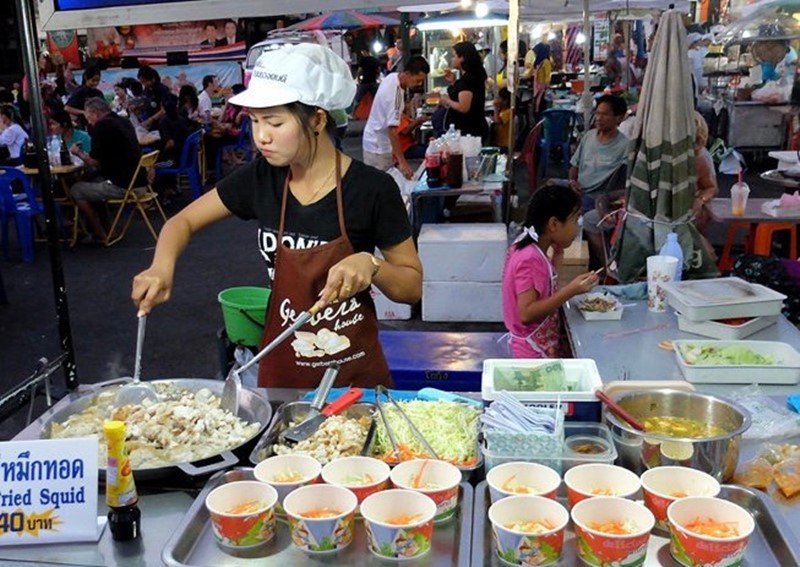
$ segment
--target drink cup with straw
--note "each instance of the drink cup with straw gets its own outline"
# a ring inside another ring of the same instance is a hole
[[[738,169],[738,181],[731,188],[731,211],[734,216],[743,216],[745,213],[747,201],[750,190],[748,185],[743,180],[743,170],[740,162]]]

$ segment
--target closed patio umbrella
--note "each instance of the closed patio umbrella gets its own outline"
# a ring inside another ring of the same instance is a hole
[[[688,277],[709,277],[718,273],[711,255],[704,246],[704,240],[692,223],[692,206],[696,187],[694,147],[695,130],[692,86],[687,39],[680,12],[670,9],[662,15],[655,43],[655,49],[648,63],[637,113],[629,160],[632,164],[623,230],[616,245],[617,273],[621,282],[633,281],[645,274],[647,257],[658,252],[670,231],[676,231],[684,256],[684,274]]]

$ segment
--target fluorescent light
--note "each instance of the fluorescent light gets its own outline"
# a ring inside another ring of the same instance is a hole
[[[579,32],[576,36],[575,44],[579,45],[583,45],[586,41],[586,37],[584,33],[583,32]]]
[[[481,18],[485,18],[489,13],[489,8],[486,2],[481,1],[476,3],[475,8],[475,13],[476,17]]]
[[[380,53],[382,52],[384,47],[381,41],[376,39],[372,45],[372,50],[376,53]]]
[[[462,8],[467,9],[471,6],[472,2],[472,0],[461,0],[460,4]]]
[[[452,19],[441,17],[434,17],[422,20],[414,26],[421,31],[441,30],[445,29],[447,30],[455,28],[468,28],[502,26],[508,25],[508,18],[495,15],[490,15],[484,18],[477,18],[462,14],[458,19]]]

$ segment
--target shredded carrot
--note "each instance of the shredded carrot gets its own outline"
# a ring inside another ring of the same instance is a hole
[[[533,493],[539,491],[534,487],[529,486],[522,484],[514,483],[513,480],[517,475],[515,474],[510,477],[501,485],[501,489],[507,492],[510,492],[518,494],[528,494]]]
[[[504,524],[504,527],[516,531],[533,534],[538,534],[553,530],[555,526],[548,520],[529,520],[527,521],[512,522],[510,523]]]
[[[600,522],[590,522],[588,525],[589,528],[596,531],[612,535],[628,535],[634,533],[635,529],[630,522],[624,522],[617,520],[610,520],[612,521]]]
[[[341,511],[330,509],[326,507],[325,508],[315,509],[300,513],[299,515],[304,518],[313,519],[320,519],[334,517],[340,515]]]
[[[720,522],[711,518],[702,518],[698,517],[691,522],[686,524],[685,528],[690,531],[701,535],[719,538],[729,538],[738,537],[739,533],[737,528],[738,522]]]
[[[614,490],[610,488],[596,488],[591,491],[591,494],[601,496],[613,496],[616,494]]]
[[[397,456],[391,453],[387,453],[378,457],[388,464],[395,464],[409,460],[420,459],[430,459],[431,455],[426,452],[414,452],[411,448],[404,444],[398,442],[398,447]],[[478,457],[474,456],[462,461],[452,458],[448,459],[443,457],[441,459],[456,466],[463,467],[470,467],[478,463],[477,458]]]
[[[429,461],[425,460],[423,463],[417,475],[413,475],[411,481],[411,488],[420,488],[422,477],[425,469]]]
[[[250,501],[239,504],[227,510],[227,514],[237,514],[254,513],[264,508],[264,502],[256,500]]]
[[[685,498],[689,495],[688,494],[682,491],[675,491],[669,495],[675,498]]]
[[[419,521],[424,515],[422,514],[417,514],[413,515],[404,515],[396,516],[385,521],[388,525],[407,525],[415,523]]]

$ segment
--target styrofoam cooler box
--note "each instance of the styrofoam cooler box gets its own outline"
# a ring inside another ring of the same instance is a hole
[[[411,319],[412,308],[411,305],[398,303],[391,301],[376,287],[372,286],[369,293],[372,297],[375,305],[377,320],[407,320]]]
[[[422,316],[422,321],[439,322],[502,322],[502,299],[501,282],[471,282],[423,281]]]
[[[423,265],[423,279],[427,282],[500,282],[502,278],[502,271],[508,245],[506,225],[502,223],[449,223],[447,224],[424,224],[419,234],[418,243],[419,256]]]

